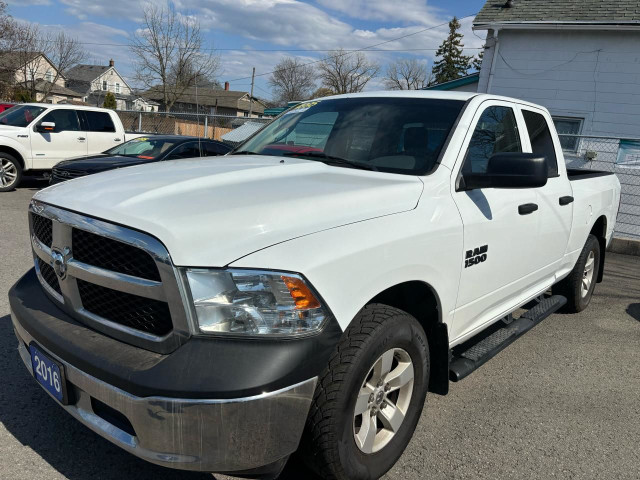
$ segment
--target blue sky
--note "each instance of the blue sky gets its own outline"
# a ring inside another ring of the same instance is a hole
[[[463,17],[477,13],[484,4],[484,0],[404,0],[400,2],[375,0],[317,0],[313,1],[285,0],[177,0],[173,2],[179,13],[196,16],[201,22],[209,47],[217,48],[221,62],[220,82],[231,81],[232,90],[249,90],[251,68],[256,66],[256,95],[269,98],[268,73],[284,55],[296,56],[310,62],[319,59],[325,51],[302,51],[292,52],[287,50],[326,50],[338,48],[356,49],[386,41],[446,22],[453,16]],[[110,57],[115,60],[117,69],[128,78],[133,73],[131,53],[122,45],[129,43],[132,35],[139,26],[144,1],[128,0],[8,0],[10,12],[16,19],[40,24],[46,30],[62,29],[85,43],[92,63],[107,64]],[[443,26],[380,46],[387,51],[368,51],[368,57],[384,66],[397,57],[414,57],[431,64],[437,47],[446,36],[448,27]],[[470,48],[466,54],[475,54],[484,41],[471,31],[471,17],[462,21],[465,46]],[[381,82],[380,78],[371,82],[367,89],[380,88]]]

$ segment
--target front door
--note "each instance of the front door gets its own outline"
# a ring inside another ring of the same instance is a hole
[[[87,132],[81,130],[80,123],[76,111],[72,109],[53,109],[39,120],[38,124],[45,122],[51,122],[55,124],[53,131],[37,132],[35,126],[31,136],[31,147],[33,154],[33,169],[50,169],[57,163],[68,158],[87,155]]]
[[[456,191],[460,172],[485,173],[491,155],[502,152],[523,152],[523,143],[521,133],[524,129],[520,113],[509,104],[498,101],[489,101],[482,104],[474,119],[453,172],[454,190],[453,195],[463,221],[464,229],[464,251],[460,257],[463,264],[454,320],[450,334],[452,341],[470,335],[490,321],[509,312],[505,310],[506,306],[526,294],[537,281],[531,276],[539,226],[537,213],[519,214],[519,206],[536,202],[536,189],[506,189],[486,188],[467,191]]]

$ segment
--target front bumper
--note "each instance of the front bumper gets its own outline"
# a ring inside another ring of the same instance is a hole
[[[62,407],[78,420],[102,436],[131,453],[156,464],[179,469],[231,473],[269,472],[282,466],[283,460],[297,449],[313,396],[318,376],[341,332],[334,324],[317,336],[293,342],[245,342],[193,338],[172,353],[164,355],[134,347],[94,331],[67,315],[46,297],[32,269],[9,292],[12,321],[18,341],[18,348],[27,369],[33,374],[28,345],[34,341],[41,350],[64,366],[70,403]]]
[[[50,353],[46,353],[64,365],[65,373],[73,404],[61,406],[76,419],[94,431],[132,454],[156,464],[179,469],[213,472],[228,472],[247,471],[278,462],[296,450],[315,389],[317,377],[287,388],[250,397],[234,399],[188,399],[164,397],[137,397],[85,373]],[[16,321],[12,311],[12,320],[19,342],[18,348],[22,359],[29,372],[33,375],[31,359],[27,346],[34,340]],[[104,414],[104,408],[98,408],[96,400],[122,414],[126,422]]]

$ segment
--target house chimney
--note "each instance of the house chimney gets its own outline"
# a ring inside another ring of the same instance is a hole
[[[109,63],[109,67],[114,67],[114,60],[112,59],[110,59]]]
[[[230,86],[229,82],[227,80],[224,85],[224,89],[227,91],[229,90]]]

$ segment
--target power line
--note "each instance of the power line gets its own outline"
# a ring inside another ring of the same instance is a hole
[[[319,63],[328,58],[339,58],[356,52],[367,51],[373,51],[373,49],[382,45],[390,43],[431,30],[450,24],[448,21],[434,26],[425,28],[415,32],[407,34],[372,45],[349,51],[344,51],[340,54],[329,56],[325,58],[292,67],[297,68]],[[264,73],[258,74],[255,76],[264,76],[272,74],[282,70],[282,69],[276,70]],[[245,77],[229,80],[227,81],[233,82],[252,78],[250,77]],[[477,15],[477,11],[476,13],[462,17],[458,20],[463,20],[467,18],[474,17]]]

